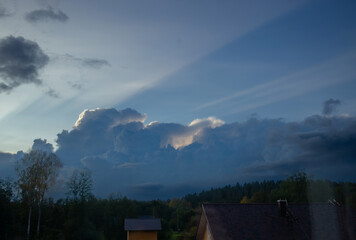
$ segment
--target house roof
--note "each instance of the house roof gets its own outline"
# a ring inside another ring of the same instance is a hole
[[[201,218],[197,234],[197,240],[203,239],[205,227],[207,224],[211,230],[211,234],[214,240],[262,239],[321,239],[350,239],[350,234],[353,235],[352,231],[350,232],[346,223],[342,208],[329,204],[319,203],[321,204],[288,204],[288,211],[285,217],[281,216],[277,204],[204,204]],[[350,221],[354,223],[356,219],[354,214]]]
[[[148,231],[161,230],[161,224],[160,219],[125,219],[125,231],[140,231],[144,230]]]

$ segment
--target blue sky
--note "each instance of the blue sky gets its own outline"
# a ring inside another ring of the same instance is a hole
[[[111,169],[138,166],[142,163],[156,165],[151,161],[156,156],[161,165],[165,155],[178,160],[181,155],[187,158],[197,158],[196,152],[203,151],[200,164],[214,160],[207,156],[222,158],[222,166],[211,164],[221,170],[221,176],[206,182],[212,183],[235,181],[234,175],[243,168],[255,169],[249,177],[284,176],[293,171],[281,171],[281,155],[290,160],[288,170],[315,168],[300,162],[301,156],[313,155],[307,143],[288,137],[289,145],[270,146],[271,132],[286,132],[294,136],[315,133],[339,139],[346,139],[342,133],[352,133],[356,108],[356,15],[356,3],[352,1],[245,1],[178,1],[174,0],[126,1],[45,1],[5,0],[0,3],[0,152],[5,156],[2,164],[4,171],[9,154],[30,150],[34,139],[41,138],[52,144],[67,166],[68,173],[76,167],[85,167],[109,164]],[[131,182],[136,186],[157,187],[164,177],[158,178],[147,176]],[[94,110],[83,113],[81,118],[92,119],[93,123],[82,128],[75,124],[84,109]],[[98,142],[85,142],[99,134],[109,147],[100,147]],[[249,148],[255,144],[260,150],[257,155],[251,151],[241,151],[242,146]],[[92,128],[105,126],[110,128],[105,136]],[[171,181],[179,189],[188,189],[185,182]],[[340,164],[338,173],[319,175],[336,177],[344,173]],[[147,150],[144,154],[130,149],[138,145]],[[229,145],[226,140],[233,142],[240,136],[244,136],[238,145]],[[259,168],[268,168],[273,174],[260,174]],[[82,142],[81,151],[67,147]],[[234,164],[230,161],[239,154],[243,159]],[[222,170],[230,162],[235,172]],[[325,154],[329,156],[342,157],[342,152]],[[83,149],[92,144],[96,150],[91,152]],[[220,142],[211,138],[210,134],[218,134]],[[125,125],[125,130],[116,129],[118,123]],[[330,113],[323,113],[323,107],[331,107]],[[187,172],[187,163],[182,163],[181,170]],[[298,131],[290,130],[292,124],[298,125]],[[142,124],[131,129],[132,121]],[[177,174],[177,179],[186,178],[184,174]],[[252,130],[252,126],[261,130],[261,134]],[[330,123],[328,129],[323,125],[326,120]],[[126,113],[129,120],[121,122]],[[208,145],[216,151],[206,151]],[[167,165],[165,169],[172,169],[172,165]],[[192,174],[190,179],[198,181]],[[141,141],[152,142],[148,143],[141,145]],[[272,156],[276,162],[270,163]],[[96,159],[94,165],[88,164]],[[97,180],[104,185],[105,181]],[[195,186],[203,186],[197,182]]]
[[[251,114],[256,113],[264,117],[282,117],[292,120],[301,119],[310,114],[318,113],[322,102],[330,96],[346,100],[345,111],[354,113],[353,109],[355,82],[348,79],[330,79],[334,77],[322,76],[325,69],[318,69],[316,74],[324,79],[312,79],[316,76],[304,71],[325,64],[326,69],[333,68],[331,72],[341,71],[344,62],[340,62],[339,66],[332,61],[354,51],[355,47],[355,20],[353,14],[353,8],[340,7],[336,1],[322,4],[313,2],[302,5],[285,15],[269,22],[243,36],[237,38],[211,53],[168,77],[166,81],[159,86],[135,96],[125,103],[129,105],[137,105],[141,109],[150,109],[154,105],[159,104],[162,94],[165,99],[173,99],[167,102],[165,110],[169,112],[169,117],[178,108],[189,109],[188,114],[189,118],[210,115],[212,111],[217,116],[230,121],[245,119]],[[263,85],[280,79],[286,79],[277,84],[283,88],[273,93],[281,96],[275,99],[266,93],[265,98],[261,97],[262,104],[256,99],[250,99],[246,96],[237,97],[238,93],[261,86],[260,92],[275,89],[275,84],[266,90]],[[182,99],[186,99],[187,104],[182,104]],[[291,84],[296,84],[299,88],[295,89]],[[315,89],[311,87],[312,83],[316,83]],[[173,101],[176,108],[170,106]],[[288,96],[282,97],[286,91]],[[353,57],[350,61],[355,64]],[[289,106],[293,106],[292,112]]]

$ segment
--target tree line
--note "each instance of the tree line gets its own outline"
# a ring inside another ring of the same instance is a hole
[[[52,153],[48,153],[37,150],[33,150],[22,158],[16,165],[17,179],[13,181],[9,179],[0,179],[0,239],[126,239],[126,234],[124,230],[124,219],[145,216],[161,218],[162,230],[159,234],[159,239],[195,239],[197,227],[201,212],[201,204],[206,203],[275,203],[279,199],[286,199],[290,202],[302,203],[335,201],[343,205],[356,208],[356,183],[346,182],[337,182],[326,180],[316,180],[302,172],[297,173],[284,180],[274,181],[251,182],[242,184],[238,183],[219,188],[214,188],[182,197],[166,200],[138,201],[115,193],[104,199],[95,197],[92,193],[94,186],[90,172],[86,170],[76,170],[67,183],[67,192],[65,198],[54,200],[46,195],[55,180],[62,165],[59,159]]]

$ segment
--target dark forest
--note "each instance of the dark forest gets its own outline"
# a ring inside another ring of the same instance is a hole
[[[124,218],[136,218],[142,216],[151,216],[161,219],[162,230],[159,234],[159,239],[195,239],[196,231],[201,212],[201,204],[206,203],[275,203],[279,199],[286,199],[290,202],[298,203],[335,201],[342,207],[356,209],[356,183],[344,182],[335,182],[327,180],[316,180],[304,173],[300,172],[280,181],[273,181],[251,182],[242,184],[228,185],[224,187],[205,190],[199,193],[189,194],[183,197],[166,200],[138,201],[114,193],[108,199],[100,199],[91,194],[92,187],[84,182],[75,181],[68,185],[68,193],[66,198],[55,200],[46,197],[41,204],[41,217],[40,232],[36,231],[38,216],[38,205],[34,207],[31,219],[31,226],[30,239],[126,239],[126,234],[124,230]],[[15,182],[8,179],[2,179],[0,183],[0,202],[1,206],[0,217],[0,239],[25,239],[27,230],[29,203],[19,194]]]

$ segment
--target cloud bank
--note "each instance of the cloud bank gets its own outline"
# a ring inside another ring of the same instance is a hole
[[[318,177],[340,180],[356,180],[354,174],[356,167],[356,118],[344,115],[317,115],[311,116],[300,122],[286,122],[280,119],[264,119],[252,118],[245,122],[225,123],[218,118],[196,119],[187,125],[155,122],[147,124],[144,123],[146,116],[132,109],[119,110],[113,109],[96,109],[83,111],[72,130],[59,133],[57,140],[58,148],[57,153],[66,166],[91,169],[96,183],[96,193],[100,196],[106,196],[111,193],[116,192],[140,199],[165,198],[175,197],[190,191],[198,191],[205,187],[236,182],[272,178],[282,178],[301,170],[313,174]]]
[[[27,84],[31,83],[40,84],[42,83],[38,76],[39,75],[38,71],[42,68],[49,62],[49,58],[41,49],[37,43],[26,39],[22,37],[17,37],[9,36],[0,40],[0,79],[4,80],[0,84],[0,92],[8,92],[17,87],[23,84]]]
[[[34,10],[26,14],[25,18],[27,21],[32,23],[43,22],[53,21],[66,22],[69,18],[65,13],[60,10],[55,11],[54,9],[50,7],[51,8]]]
[[[146,115],[129,108],[123,110],[98,108],[83,111],[71,130],[64,130],[57,135],[57,154],[65,165],[59,180],[63,185],[75,169],[86,169],[91,171],[95,184],[94,194],[104,198],[113,193],[120,193],[129,197],[144,200],[175,197],[215,186],[247,181],[284,178],[299,171],[304,171],[318,178],[326,178],[339,181],[356,181],[356,117],[345,115],[319,114],[310,116],[299,122],[287,122],[281,119],[261,119],[254,117],[244,122],[226,123],[214,117],[193,120],[190,124],[165,123],[153,122],[145,124]],[[16,154],[0,153],[0,173],[13,172],[13,162],[22,156],[24,152],[20,151]],[[52,152],[54,147],[45,140],[35,139],[32,148]]]

